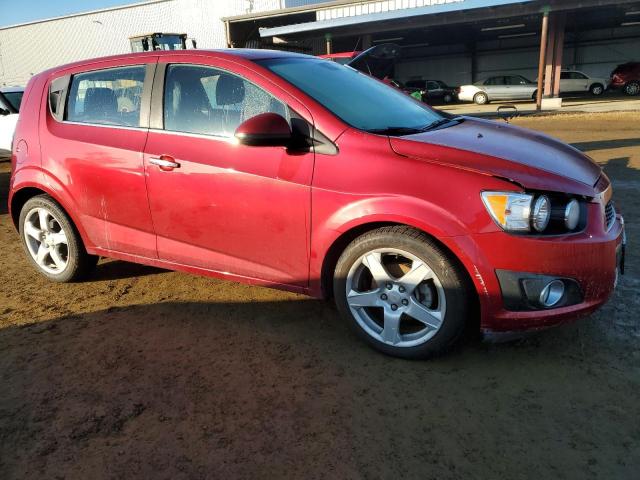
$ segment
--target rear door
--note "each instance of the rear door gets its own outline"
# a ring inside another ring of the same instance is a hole
[[[225,60],[198,56],[198,64],[186,63],[184,56],[163,57],[159,65],[153,94],[152,125],[145,151],[145,162],[150,205],[157,237],[158,255],[164,260],[272,283],[305,287],[308,283],[310,194],[314,157],[312,152],[291,152],[283,147],[251,147],[238,144],[233,137],[234,131],[242,121],[264,112],[278,113],[292,122],[292,118],[302,114],[306,119],[300,121],[312,123],[311,116],[300,103],[247,68]]]
[[[485,90],[488,94],[490,99],[502,100],[510,98],[510,92],[505,82],[505,76],[494,76],[496,77],[491,77],[484,82]]]
[[[128,59],[98,63],[81,70],[77,67],[51,80],[49,87],[50,109],[41,123],[42,165],[59,183],[51,188],[64,188],[75,204],[74,208],[88,235],[90,243],[101,249],[146,257],[156,257],[155,237],[148,204],[144,172],[143,151],[147,136],[151,85],[157,57],[145,57],[141,59]]]

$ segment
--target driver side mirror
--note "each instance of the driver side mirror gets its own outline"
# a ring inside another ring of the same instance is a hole
[[[246,120],[237,127],[234,135],[240,144],[251,146],[289,146],[293,137],[291,128],[285,118],[280,115],[273,113],[262,113]]]
[[[7,109],[0,107],[0,116],[6,116],[10,115],[11,112]]]

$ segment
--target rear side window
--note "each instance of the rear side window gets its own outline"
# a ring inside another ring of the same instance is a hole
[[[65,120],[82,123],[136,127],[140,126],[140,107],[145,75],[145,66],[134,66],[96,71],[74,75],[72,78]]]
[[[3,94],[6,99],[16,111],[20,110],[21,101],[22,103],[23,92],[6,92]]]
[[[256,115],[268,112],[277,113],[289,120],[287,107],[281,102],[262,89],[242,78],[224,71],[209,67],[190,65],[168,65],[165,80],[164,115],[164,129],[172,131],[230,137],[242,122]]]
[[[485,85],[504,85],[505,83],[504,77],[492,77],[485,81]]]

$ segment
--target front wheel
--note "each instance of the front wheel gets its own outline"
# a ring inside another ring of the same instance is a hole
[[[406,358],[424,358],[441,353],[451,346],[463,332],[469,311],[470,292],[459,266],[444,250],[425,234],[407,227],[396,226],[381,228],[367,233],[356,239],[345,249],[336,266],[334,278],[334,293],[338,309],[356,333],[374,348],[391,355]]]
[[[74,227],[69,217],[53,199],[46,195],[39,195],[28,200],[22,208],[20,213],[19,228],[23,245],[28,257],[36,269],[50,280],[57,282],[67,282],[79,279],[87,273],[96,265],[98,257],[88,254],[85,249],[80,236]]]
[[[601,84],[594,84],[590,86],[590,93],[595,96],[599,96],[603,94],[605,90],[604,86]]]
[[[630,96],[635,96],[639,94],[640,94],[640,82],[634,81],[625,85],[624,90],[625,93]]]
[[[443,98],[444,103],[451,103],[453,100],[453,96],[450,94],[445,94]]]

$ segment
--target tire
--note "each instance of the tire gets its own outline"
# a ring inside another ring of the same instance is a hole
[[[487,94],[483,92],[479,92],[475,94],[473,99],[475,103],[479,105],[483,105],[489,103],[489,100]]]
[[[446,103],[451,103],[453,100],[453,96],[449,94],[445,94],[443,97],[443,102]]]
[[[69,282],[81,279],[89,273],[95,266],[98,260],[97,256],[89,255],[86,251],[81,238],[71,220],[61,207],[49,195],[39,195],[28,200],[21,209],[19,220],[19,230],[22,244],[28,259],[39,272],[50,280],[56,282]]]
[[[592,96],[599,96],[603,94],[605,90],[605,86],[599,83],[595,83],[589,87],[589,90]]]
[[[624,90],[625,94],[626,94],[630,96],[635,96],[639,94],[640,94],[640,82],[638,81],[634,81],[630,82],[625,85]]]
[[[533,93],[532,98],[533,101],[536,102],[537,102],[537,91],[536,89]]]
[[[357,335],[375,349],[392,356],[410,359],[422,359],[443,353],[453,345],[463,332],[470,312],[471,290],[458,263],[434,241],[422,232],[403,226],[393,226],[376,229],[361,236],[350,243],[340,257],[335,268],[333,285],[336,305],[341,315]]]

